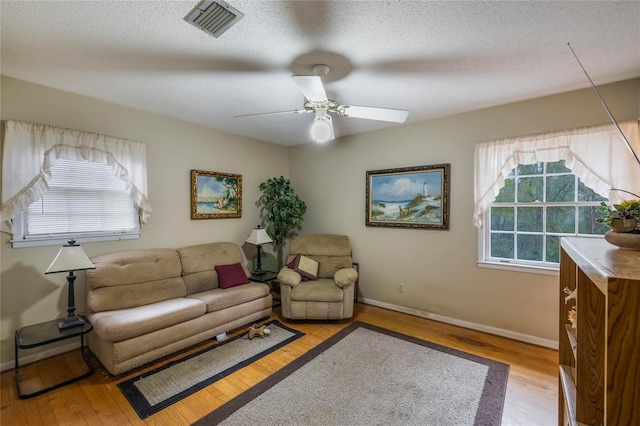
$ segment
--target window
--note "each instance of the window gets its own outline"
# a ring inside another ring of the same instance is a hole
[[[640,192],[640,168],[624,140],[628,139],[631,146],[640,147],[640,126],[638,120],[615,125],[608,125],[564,130],[550,133],[509,138],[479,143],[475,147],[473,223],[479,228],[478,265],[503,269],[558,274],[559,242],[562,236],[577,235],[598,238],[607,230],[595,221],[598,204],[607,197],[615,204],[625,198],[620,191]]]
[[[17,224],[14,235],[14,246],[58,244],[71,238],[89,241],[116,239],[137,238],[139,234],[137,215],[137,207],[131,198],[125,182],[115,177],[110,166],[94,162],[59,159],[50,170],[51,177],[48,183],[49,191],[16,217]]]
[[[565,165],[565,161],[539,163],[517,166],[505,180],[505,184],[488,210],[485,240],[485,260],[493,262],[512,263],[553,268],[557,268],[559,261],[559,244],[561,236],[582,235],[601,235],[608,231],[607,227],[595,221],[600,202],[608,200],[586,186]]]
[[[39,124],[7,120],[5,124],[2,166],[2,203],[0,207],[0,231],[12,234],[12,247],[23,247],[64,243],[71,238],[81,241],[99,241],[138,238],[140,227],[147,223],[152,211],[147,194],[147,178],[145,144],[136,141]]]

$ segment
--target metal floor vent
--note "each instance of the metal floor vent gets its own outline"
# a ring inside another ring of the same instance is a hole
[[[217,38],[244,17],[242,13],[221,0],[201,0],[184,18],[184,20],[202,30]]]

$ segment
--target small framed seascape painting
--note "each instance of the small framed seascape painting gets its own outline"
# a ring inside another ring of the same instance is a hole
[[[191,170],[191,219],[240,218],[242,213],[242,175],[195,170]]]
[[[449,229],[450,169],[450,164],[440,164],[411,167],[370,171],[366,171],[366,226],[398,227],[411,228],[440,229]]]

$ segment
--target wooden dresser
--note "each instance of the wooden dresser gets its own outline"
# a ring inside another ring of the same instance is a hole
[[[620,249],[599,238],[568,237],[561,240],[560,275],[559,296],[560,300],[559,327],[559,425],[640,425],[640,251]],[[577,305],[577,327],[573,329],[568,320],[568,312],[573,305]],[[577,299],[565,303],[564,287],[573,290],[578,286]]]

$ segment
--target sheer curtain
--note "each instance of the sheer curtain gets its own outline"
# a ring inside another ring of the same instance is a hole
[[[476,144],[475,151],[474,204],[473,222],[480,229],[483,225],[483,214],[488,205],[494,201],[510,172],[519,164],[532,164],[538,162],[552,162],[565,160],[565,165],[589,187],[599,194],[615,202],[622,199],[635,197],[611,189],[619,189],[640,194],[640,168],[614,124],[601,126],[568,130],[532,136],[511,138]],[[619,124],[621,129],[636,153],[640,153],[639,121],[632,121]]]
[[[141,226],[146,223],[152,212],[148,199],[147,186],[146,153],[144,144],[130,140],[44,125],[15,121],[5,121],[2,177],[2,204],[0,210],[0,232],[13,233],[12,219],[20,212],[39,199],[48,191],[47,181],[51,178],[50,170],[59,159],[87,160],[112,166],[114,176],[124,181],[132,199],[136,202],[139,208],[138,216]]]

